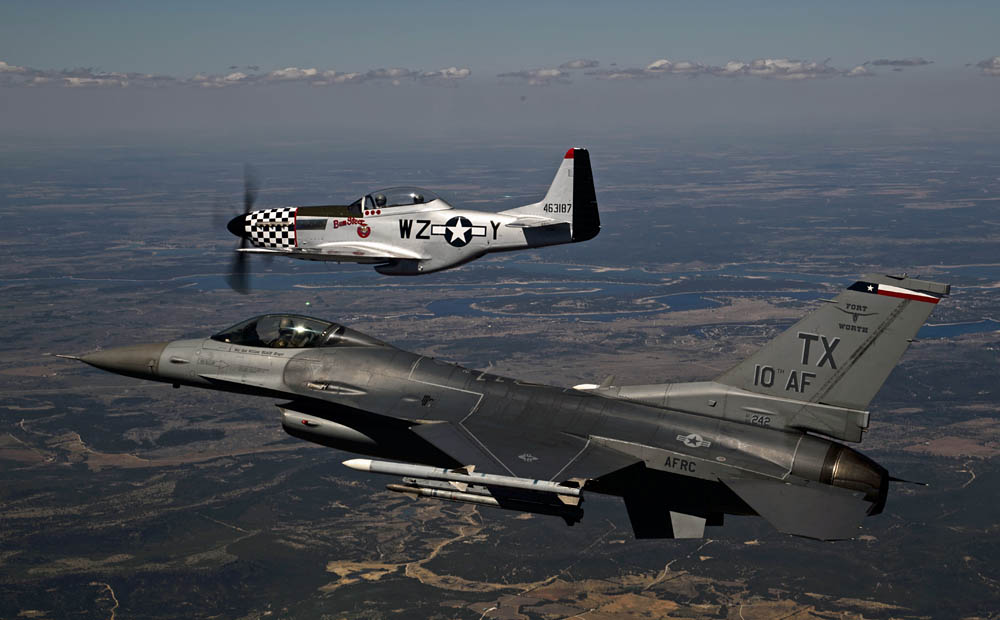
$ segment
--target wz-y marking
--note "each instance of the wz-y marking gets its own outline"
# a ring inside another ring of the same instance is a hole
[[[399,219],[400,235],[401,239],[410,239],[413,231],[414,220],[410,219]],[[414,238],[419,239],[430,239],[430,236],[426,232],[431,224],[431,220],[416,220],[416,223],[419,227],[415,234]]]
[[[496,241],[501,222],[490,220],[490,230],[488,231],[486,226],[473,224],[468,218],[461,216],[454,216],[443,225],[433,224],[431,220],[417,219],[419,220],[405,219],[398,220],[401,239],[412,239],[428,240],[435,236],[444,237],[445,241],[455,247],[462,247],[470,243],[474,237],[486,237],[492,232],[492,240]]]

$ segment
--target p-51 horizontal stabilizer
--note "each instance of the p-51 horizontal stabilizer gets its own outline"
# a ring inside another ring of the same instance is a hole
[[[762,517],[783,533],[823,540],[841,540],[855,537],[862,521],[872,505],[863,499],[863,494],[827,486],[821,487],[798,485],[775,481],[746,479],[742,480],[723,480],[725,484]]]
[[[533,216],[522,216],[517,218],[517,219],[506,224],[507,227],[516,228],[531,228],[548,226],[560,223],[552,218]]]

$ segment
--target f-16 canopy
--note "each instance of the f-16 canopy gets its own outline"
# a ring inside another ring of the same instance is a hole
[[[265,314],[237,324],[212,336],[212,340],[245,346],[268,348],[307,348],[345,346],[387,346],[385,343],[339,324],[310,317],[293,314]]]

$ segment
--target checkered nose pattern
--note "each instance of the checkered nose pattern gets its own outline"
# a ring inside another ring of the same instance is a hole
[[[275,249],[296,247],[295,214],[296,208],[275,208],[250,212],[246,219],[246,231],[251,242],[256,246]]]

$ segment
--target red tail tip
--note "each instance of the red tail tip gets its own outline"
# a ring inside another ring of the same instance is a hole
[[[574,158],[574,154],[575,148],[570,148],[566,153],[564,159],[572,159]]]

